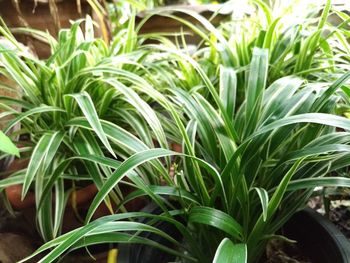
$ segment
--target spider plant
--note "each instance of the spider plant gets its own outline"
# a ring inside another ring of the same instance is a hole
[[[244,16],[223,25],[222,32],[234,50],[235,57],[233,61],[235,67],[244,67],[249,64],[252,54],[253,47],[257,47],[264,48],[269,50],[269,63],[271,66],[269,69],[268,83],[272,83],[275,80],[283,76],[292,74],[308,78],[310,80],[324,80],[328,81],[330,76],[346,72],[343,68],[347,63],[348,60],[345,49],[347,45],[343,40],[347,33],[344,31],[344,27],[349,23],[349,19],[347,15],[332,8],[331,1],[326,1],[317,8],[311,9],[306,17],[299,14],[300,10],[297,6],[292,6],[283,13],[277,11],[278,17],[274,9],[270,8],[265,2],[258,0],[252,3],[258,10],[249,16]],[[329,17],[333,15],[340,17],[342,21],[339,25],[333,25],[327,22]]]
[[[107,136],[113,152],[122,157],[132,156],[121,163],[111,158],[112,152],[107,155],[109,145],[102,146],[105,154],[86,151],[80,157],[87,166],[97,166],[104,174],[103,181],[86,217],[85,225],[46,243],[35,254],[51,250],[40,262],[52,262],[71,249],[107,242],[126,243],[138,243],[157,247],[178,257],[179,261],[200,262],[221,262],[222,258],[235,258],[241,262],[258,262],[268,239],[272,237],[294,213],[303,207],[316,186],[350,186],[350,179],[330,176],[331,172],[349,165],[349,138],[350,120],[335,115],[337,104],[342,98],[339,94],[350,76],[349,72],[331,84],[327,81],[337,78],[334,73],[326,82],[323,78],[313,79],[311,84],[301,77],[309,78],[309,74],[285,77],[273,81],[270,60],[272,50],[256,48],[251,51],[251,60],[244,74],[244,83],[239,79],[241,67],[237,68],[234,63],[236,53],[222,34],[199,16],[195,15],[214,37],[208,37],[201,28],[197,30],[210,44],[211,55],[218,60],[210,64],[197,53],[193,56],[171,48],[172,44],[159,37],[166,45],[149,45],[136,50],[135,38],[126,38],[134,45],[117,44],[113,51],[122,62],[115,69],[118,59],[112,57],[94,65],[93,69],[83,70],[83,77],[87,72],[109,86],[114,84],[114,78],[125,85],[130,85],[139,97],[148,102],[155,100],[157,110],[156,117],[161,123],[157,127],[164,127],[167,139],[182,141],[184,153],[177,153],[164,149],[147,149],[153,147],[151,138],[156,137],[161,147],[167,144],[160,128],[143,134],[140,118],[130,119],[123,110],[118,116],[118,107],[105,109],[114,116],[122,117],[126,129],[135,128],[135,132],[149,147],[145,147],[137,138],[127,141],[119,138],[122,146],[114,144],[118,138],[113,137],[116,127],[111,133],[107,126],[108,120],[101,120],[103,131]],[[155,201],[164,212],[159,216],[140,212],[117,214],[92,221],[92,216],[100,204],[109,201],[125,178],[138,190],[123,198],[121,205],[140,196],[147,196]],[[156,221],[166,221],[175,226],[183,236],[183,241],[175,240],[166,233],[152,226]],[[62,178],[60,170],[56,170],[47,180],[42,196],[43,201],[50,196],[52,187],[56,187],[58,178]],[[141,232],[152,232],[170,241],[175,246],[167,247],[138,235]],[[80,115],[66,124],[94,131],[88,117]],[[173,156],[174,178],[157,160]],[[180,208],[173,207],[163,196],[168,196],[179,204]],[[123,34],[132,36],[134,27],[132,22]],[[124,55],[132,50],[138,61],[129,62],[130,56]],[[151,220],[146,224],[135,221],[138,217],[147,217]],[[151,126],[147,113],[137,108],[144,119]],[[321,19],[327,16],[328,2]],[[118,82],[118,87],[122,94],[123,88]],[[199,62],[195,61],[196,56],[202,58]],[[337,133],[336,127],[345,130]],[[163,178],[167,185],[160,185]],[[161,54],[160,59],[151,59]],[[244,93],[240,99],[239,91]],[[71,134],[79,134],[69,130]],[[98,138],[96,130],[94,136]]]
[[[165,96],[144,83],[138,83],[159,99],[159,103],[164,106],[182,137],[184,153],[177,153],[164,149],[152,149],[138,152],[121,163],[102,157],[92,162],[116,169],[109,176],[92,202],[85,221],[86,225],[49,242],[39,248],[35,254],[51,250],[40,262],[52,262],[70,249],[107,242],[126,243],[137,243],[156,247],[176,256],[180,262],[217,262],[229,258],[242,262],[258,262],[264,250],[267,240],[272,237],[295,212],[304,207],[316,186],[350,186],[349,178],[330,176],[333,171],[349,165],[350,120],[335,115],[336,105],[341,99],[339,93],[350,77],[349,72],[331,84],[325,82],[309,83],[297,76],[289,76],[279,79],[266,88],[268,73],[268,50],[255,48],[249,70],[246,100],[236,109],[237,78],[234,69],[220,66],[220,92],[217,91],[199,64],[187,56],[177,53],[183,61],[192,65],[210,93],[214,102],[210,102],[196,90],[187,91],[177,87],[171,87],[168,92],[173,96]],[[124,202],[146,195],[156,201],[164,212],[158,216],[140,212],[117,214],[91,221],[94,212],[125,176],[139,189],[125,197]],[[138,169],[153,159],[174,155],[175,176],[165,186],[147,183]],[[166,233],[152,226],[157,221],[164,221],[174,225],[183,236],[183,241],[175,240]],[[172,242],[173,247],[166,247],[139,235],[140,232],[152,232]],[[180,209],[171,205],[164,196],[177,201]],[[134,220],[139,217],[151,218],[148,223],[141,223]],[[335,128],[342,128],[343,132],[337,132]]]
[[[251,61],[254,47],[262,48],[268,50],[269,73],[267,77],[267,85],[271,84],[277,79],[287,75],[294,75],[302,77],[312,82],[322,81],[327,82],[334,81],[348,70],[349,52],[349,45],[346,40],[349,33],[346,27],[350,20],[347,14],[333,8],[330,1],[326,1],[324,5],[310,11],[307,17],[301,17],[296,13],[299,9],[291,7],[283,13],[278,12],[263,1],[257,0],[247,3],[249,13],[233,11],[231,21],[223,22],[219,28],[215,28],[207,19],[191,11],[178,9],[174,10],[169,13],[164,12],[155,14],[173,18],[181,22],[204,40],[195,48],[191,48],[186,45],[181,34],[176,44],[162,41],[171,49],[181,47],[196,60],[200,63],[203,69],[215,85],[218,81],[218,65],[234,68],[237,74],[238,106],[243,102],[248,81],[247,70]],[[204,83],[194,73],[195,69],[187,62],[179,61],[179,68],[188,70],[180,70],[181,78],[173,77],[172,81],[189,89],[196,89]],[[192,17],[196,21],[195,25],[173,14],[174,11],[183,12]],[[329,16],[336,16],[342,21],[337,25],[333,25],[328,22]],[[207,89],[202,89],[202,93],[205,97],[208,93]],[[142,21],[138,27],[142,27]]]
[[[145,101],[149,97],[139,95],[133,87],[132,81],[125,78],[130,71],[141,72],[137,59],[145,55],[140,52],[133,53],[133,35],[127,32],[121,35],[110,48],[102,39],[94,38],[93,21],[87,16],[84,33],[81,27],[82,21],[75,21],[70,29],[61,30],[57,41],[48,34],[30,29],[17,29],[34,34],[51,45],[52,55],[45,61],[36,58],[19,45],[5,25],[0,27],[0,32],[7,40],[0,43],[0,73],[14,82],[23,92],[23,98],[0,97],[0,105],[3,110],[0,117],[14,116],[2,132],[14,138],[25,134],[29,139],[22,151],[29,152],[30,156],[28,167],[0,181],[0,189],[17,184],[22,184],[22,199],[31,191],[35,192],[37,222],[39,232],[45,241],[60,236],[64,212],[70,195],[73,196],[71,205],[75,208],[74,195],[77,189],[93,183],[99,190],[111,172],[111,168],[92,163],[91,159],[103,157],[123,159],[137,152],[152,148],[155,144],[168,148],[165,133],[155,112]],[[163,178],[167,178],[166,164],[170,161],[166,159],[164,164],[157,160],[142,168],[145,181],[149,181],[156,185],[160,181],[159,174],[164,174]],[[117,188],[112,191],[106,204],[112,212],[112,204],[118,204],[123,197],[123,191]],[[19,124],[21,128],[16,133],[8,134],[12,127]],[[21,110],[13,109],[12,105],[20,106]]]

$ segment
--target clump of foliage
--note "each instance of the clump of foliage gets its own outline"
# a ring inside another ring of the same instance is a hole
[[[0,98],[0,104],[4,111],[0,117],[13,116],[4,129],[5,134],[9,133],[12,127],[20,124],[21,129],[12,135],[17,137],[24,134],[29,139],[22,151],[30,153],[30,159],[27,169],[20,171],[1,181],[1,190],[10,185],[23,184],[22,194],[23,199],[28,192],[34,190],[35,194],[38,225],[39,231],[45,241],[58,236],[61,232],[64,210],[71,192],[92,183],[99,189],[112,172],[113,168],[95,164],[92,160],[103,157],[124,159],[136,152],[149,149],[156,143],[166,149],[168,145],[164,131],[153,109],[145,102],[149,99],[133,88],[133,80],[127,77],[134,71],[138,78],[148,83],[140,76],[146,72],[139,63],[145,57],[145,52],[134,52],[133,35],[128,31],[120,33],[119,37],[110,47],[101,39],[94,38],[93,21],[88,17],[85,22],[85,33],[80,26],[82,21],[74,22],[70,29],[61,30],[57,41],[47,34],[30,29],[19,29],[34,34],[51,45],[52,55],[46,60],[39,60],[20,45],[6,27],[0,27],[0,31],[9,41],[0,43],[0,73],[12,81],[23,91],[23,97],[19,99],[4,96]],[[166,174],[167,170],[159,160],[144,168],[144,176],[152,183],[160,182],[159,178],[153,177],[154,171]],[[117,188],[112,191],[106,203],[112,212],[112,203],[118,203],[123,197],[123,192]],[[13,109],[13,105],[20,106]],[[57,200],[53,206],[53,199]]]
[[[328,34],[326,21],[331,9],[330,0],[326,4],[316,26],[306,25],[311,33],[305,36],[301,26],[279,27],[280,19],[272,19],[271,11],[263,1],[253,1],[266,15],[267,27],[252,28],[248,40],[242,33],[228,34],[230,23],[217,30],[206,19],[195,13],[187,13],[200,22],[200,27],[183,21],[204,39],[192,52],[185,42],[174,44],[162,35],[137,36],[139,27],[135,27],[134,20],[130,20],[127,28],[120,31],[110,49],[102,47],[101,59],[86,68],[80,65],[94,60],[85,49],[87,42],[77,46],[84,49],[69,54],[51,78],[64,75],[61,69],[79,68],[78,73],[72,72],[61,87],[65,87],[57,102],[62,98],[60,115],[68,116],[59,127],[68,128],[64,134],[71,145],[75,136],[85,136],[78,149],[90,145],[90,149],[62,159],[61,166],[76,159],[84,163],[86,171],[93,167],[89,175],[96,184],[100,183],[98,192],[91,204],[85,218],[85,225],[45,243],[31,257],[40,253],[47,252],[40,262],[53,262],[68,251],[95,244],[108,243],[134,243],[152,246],[171,254],[180,262],[220,262],[227,257],[242,262],[259,262],[266,244],[294,213],[303,208],[316,187],[350,187],[350,179],[333,174],[350,165],[350,120],[337,115],[340,105],[346,105],[350,74],[343,69],[348,55],[340,33],[344,33],[343,23]],[[116,211],[129,201],[146,196],[158,205],[162,212],[158,215],[142,212],[126,212],[92,220],[95,212],[100,204],[109,202],[116,194],[118,199]],[[40,177],[35,178],[35,185],[44,184],[43,200],[49,196],[53,186],[57,188],[57,178],[64,179],[56,166],[43,183]],[[166,222],[174,226],[183,236],[183,240],[176,240],[163,230],[156,228],[157,222]],[[117,196],[121,182],[131,184],[136,190],[126,196]],[[170,243],[169,247],[142,236],[143,231],[160,236]],[[182,153],[167,150],[169,141],[181,143]],[[35,71],[34,65],[17,70],[15,77]],[[44,119],[28,119],[37,125],[48,122]],[[94,179],[94,171],[101,173],[101,181]],[[157,44],[146,44],[147,39],[157,40]],[[150,218],[148,222],[138,222],[137,218]],[[71,41],[65,42],[64,50],[71,45]],[[338,13],[346,22],[348,18],[342,13]],[[41,166],[46,170],[45,157]],[[9,60],[5,51],[2,58]],[[121,157],[123,161],[116,160],[113,156]],[[34,137],[42,134],[32,131]]]

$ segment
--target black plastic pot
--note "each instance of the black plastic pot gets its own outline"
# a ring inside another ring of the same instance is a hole
[[[350,242],[336,227],[333,223],[323,216],[311,209],[305,209],[295,214],[284,227],[284,234],[289,238],[298,241],[299,246],[303,253],[309,257],[312,262],[319,263],[350,263]]]
[[[118,263],[162,263],[174,261],[174,256],[164,252],[151,246],[147,246],[138,244],[131,245],[118,245]],[[177,240],[181,240],[182,236],[175,226],[169,223],[165,222],[156,222],[158,223],[152,224],[152,226],[166,233],[172,237]],[[152,233],[146,232],[140,234],[140,236],[154,241],[167,247],[171,247],[172,243],[164,238]],[[156,215],[161,214],[162,210],[154,203],[149,203],[146,207],[142,209],[142,212],[148,213]],[[142,218],[138,221],[142,223],[146,223],[151,219],[147,218]]]
[[[305,209],[295,214],[283,228],[283,234],[289,238],[297,241],[302,252],[314,263],[350,263],[350,243],[346,237],[337,229],[335,225],[326,218],[311,209]],[[174,257],[164,252],[149,246],[139,245],[124,245],[119,247],[119,253],[118,262],[123,263],[164,263],[174,261]],[[173,225],[164,222],[160,222],[154,226],[169,234],[177,240],[181,240],[181,235]],[[141,236],[154,240],[166,246],[170,244],[162,238],[154,234],[146,233]],[[156,205],[150,204],[143,211],[154,214],[158,214],[162,211]],[[141,222],[145,223],[148,219],[142,219]]]

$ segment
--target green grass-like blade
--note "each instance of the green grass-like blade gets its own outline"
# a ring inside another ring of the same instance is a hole
[[[236,104],[236,99],[237,79],[235,71],[231,68],[221,66],[220,69],[220,98],[222,102],[223,106],[226,110],[229,117],[233,118],[234,116]]]
[[[268,214],[268,208],[269,198],[268,194],[266,190],[262,188],[254,187],[254,189],[258,194],[261,204],[263,212],[263,220],[266,221]]]
[[[235,245],[230,239],[226,238],[224,238],[219,245],[216,251],[213,261],[213,263],[247,263],[247,248],[246,244],[237,244]]]
[[[29,163],[28,166],[23,184],[22,194],[22,198],[24,198],[28,191],[31,185],[31,184],[35,178],[46,157],[47,151],[50,145],[52,134],[44,134],[40,139],[34,149]]]
[[[116,157],[114,152],[104,132],[100,121],[94,105],[88,93],[84,92],[79,94],[75,94],[67,95],[73,97],[77,102],[84,115],[93,129],[96,134],[104,145],[112,155],[112,156]]]
[[[1,131],[0,132],[0,152],[3,152],[9,154],[14,155],[18,157],[19,157],[19,150],[5,134]]]
[[[257,125],[262,105],[264,91],[266,86],[268,67],[268,50],[255,48],[253,51],[253,57],[250,65],[249,74],[249,78],[247,86],[246,95],[245,117],[246,127],[245,131],[245,135],[250,135]]]
[[[229,215],[219,210],[213,208],[207,207],[194,207],[189,213],[189,222],[203,224],[211,226],[221,230],[228,234],[234,238],[241,240],[243,232],[242,226],[234,219]]]

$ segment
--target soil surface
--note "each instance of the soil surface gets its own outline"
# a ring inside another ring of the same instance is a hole
[[[30,239],[22,235],[10,233],[0,233],[0,262],[3,263],[12,263],[17,262],[22,259],[26,257],[34,252],[34,249]],[[31,261],[34,262],[36,261]]]
[[[350,201],[346,200],[340,200],[338,201],[332,202],[332,205],[329,214],[329,218],[345,236],[350,240]]]
[[[264,263],[313,263],[304,255],[303,255],[297,243],[293,243],[278,239],[273,239],[268,242],[266,250],[266,255],[267,259]]]
[[[36,238],[32,237],[31,228],[20,214],[10,215],[0,201],[0,263],[12,263],[17,262],[22,259],[28,256],[34,252],[38,245]],[[38,262],[37,258],[27,262]]]
[[[337,228],[350,240],[350,203],[350,196],[345,196],[333,197],[330,199],[335,199],[330,201],[329,213],[328,217],[330,221],[334,223]],[[313,209],[322,215],[326,215],[325,208],[323,203],[323,199],[320,197],[317,197],[310,199],[308,205]]]

